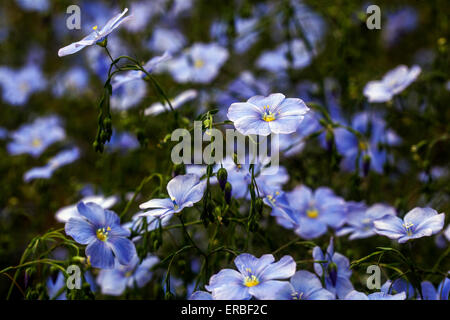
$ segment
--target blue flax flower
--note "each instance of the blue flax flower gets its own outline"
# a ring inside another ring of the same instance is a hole
[[[348,239],[351,240],[366,238],[376,235],[374,228],[374,221],[378,220],[387,215],[395,216],[396,214],[395,209],[387,205],[381,204],[375,204],[368,208],[364,203],[358,203],[350,202],[347,206],[348,211],[346,219],[346,225],[339,230],[335,235],[340,236],[351,234]]]
[[[142,79],[147,76],[143,71],[137,70],[132,70],[120,75],[115,76],[112,82],[112,87],[113,91],[115,90],[125,83],[135,80]],[[170,59],[172,57],[166,51],[162,56],[158,56],[154,57],[142,66],[147,73],[151,73],[157,65]]]
[[[350,264],[348,258],[337,252],[334,252],[333,238],[331,238],[330,243],[325,254],[322,251],[317,245],[313,250],[313,257],[314,261],[325,261],[327,262],[314,263],[314,270],[319,277],[324,277],[326,289],[334,294],[336,294],[339,299],[344,299],[349,292],[353,290],[353,286],[349,278],[353,272],[349,269]]]
[[[114,269],[105,269],[101,270],[97,279],[97,282],[101,288],[102,294],[117,296],[121,295],[127,287],[133,289],[134,287],[141,288],[151,280],[153,274],[150,270],[155,264],[159,262],[158,258],[154,256],[147,256],[141,263],[137,254],[128,265],[122,265],[116,261]]]
[[[35,63],[29,63],[19,70],[15,70],[8,67],[0,67],[0,84],[3,90],[2,95],[4,101],[15,106],[23,106],[28,100],[31,94],[45,89],[47,85],[47,81],[40,68]]]
[[[170,61],[167,65],[167,67],[172,76],[177,82],[182,83],[192,82],[197,83],[208,83],[214,79],[218,74],[219,70],[228,58],[229,55],[227,50],[215,43],[206,44],[202,43],[197,43],[183,52],[179,57]]]
[[[396,216],[388,215],[381,219],[374,222],[375,232],[380,235],[383,235],[396,240],[400,243],[404,243],[410,240],[432,235],[437,233],[443,229],[445,217],[445,213],[438,214],[437,211],[431,208],[422,208],[416,207],[406,214],[403,219]]]
[[[450,279],[448,278],[443,279],[436,290],[434,286],[431,282],[427,281],[423,281],[421,284],[422,293],[424,301],[425,300],[447,300],[449,299],[450,287]]]
[[[11,135],[13,140],[7,146],[8,152],[12,155],[16,155],[26,153],[36,157],[40,156],[47,148],[54,143],[62,140],[66,137],[64,128],[62,127],[59,119],[55,116],[48,116],[46,117],[38,118],[32,123],[23,125]]]
[[[198,92],[196,90],[190,89],[185,91],[184,91],[178,95],[174,98],[170,100],[173,109],[177,109],[189,101],[193,100],[194,99],[198,96]],[[149,115],[153,116],[157,115],[166,111],[171,111],[170,107],[167,103],[167,101],[163,106],[163,104],[159,102],[155,102],[157,103],[154,103],[150,106],[144,111],[144,115],[149,116]]]
[[[67,150],[62,151],[55,156],[49,160],[48,164],[42,167],[37,167],[27,171],[24,175],[24,181],[27,182],[37,178],[48,179],[51,177],[54,171],[63,166],[71,163],[77,160],[80,156],[80,152],[78,148],[74,146],[74,148]]]
[[[277,134],[287,134],[295,132],[309,109],[301,99],[295,98],[286,98],[282,93],[275,93],[267,97],[261,96],[255,96],[249,99],[245,102],[234,103],[229,107],[227,115],[229,120],[233,121],[236,128],[241,134],[246,135],[254,134],[266,136],[272,133]]]
[[[198,176],[194,174],[178,175],[167,184],[167,190],[170,198],[160,199],[153,199],[140,205],[140,209],[151,209],[150,211],[144,212],[141,216],[155,215],[162,218],[167,215],[180,212],[186,207],[192,207],[194,204],[202,199],[206,185],[206,181],[200,181]]]
[[[391,100],[393,96],[401,92],[413,82],[414,82],[421,72],[421,68],[416,65],[412,66],[410,69],[404,65],[400,65],[386,74],[381,81],[371,81],[367,83],[363,91],[364,95],[368,98],[369,102],[385,102]]]
[[[209,285],[204,287],[211,292],[214,300],[248,300],[252,297],[259,299],[270,299],[272,292],[280,290],[285,286],[286,282],[278,280],[290,278],[295,272],[296,264],[291,256],[284,256],[276,263],[272,254],[267,254],[257,258],[252,255],[247,253],[243,253],[235,258],[234,262],[238,270],[228,269],[224,269],[210,278]]]
[[[311,239],[316,238],[326,233],[328,226],[335,228],[339,228],[344,224],[347,210],[346,204],[344,200],[334,194],[332,190],[324,187],[319,188],[314,192],[309,188],[305,186],[299,186],[292,191],[287,193],[277,193],[266,196],[265,202],[273,208],[272,215],[276,217],[279,224],[286,228],[294,230],[296,234],[306,239]]]
[[[338,128],[334,130],[335,139],[337,150],[343,157],[341,163],[341,167],[347,171],[354,171],[358,154],[361,155],[358,162],[361,173],[364,173],[365,170],[373,170],[378,173],[382,173],[384,168],[385,163],[389,160],[389,156],[384,146],[395,146],[400,142],[400,138],[391,130],[387,127],[385,121],[378,115],[361,112],[354,116],[351,127],[366,137],[358,139],[355,134],[343,128]],[[369,167],[365,168],[365,157],[370,157]]]
[[[89,83],[89,74],[84,68],[78,67],[74,67],[63,73],[60,74],[55,77],[52,91],[55,96],[60,98],[65,95],[68,95],[72,97],[78,97],[87,87]]]
[[[49,0],[16,0],[17,4],[23,9],[27,11],[32,11],[45,12],[49,9],[50,5],[50,4]]]
[[[366,295],[367,294],[354,290],[350,292],[349,292],[344,299],[345,300],[404,300],[406,299],[406,295],[404,292],[393,295],[387,294],[383,292],[377,292]]]
[[[104,27],[99,31],[97,26],[92,27],[94,31],[87,36],[81,40],[73,43],[65,47],[61,48],[58,52],[58,56],[60,57],[76,53],[86,47],[103,41],[107,36],[124,22],[130,19],[132,16],[123,17],[128,11],[127,7],[123,12],[116,15],[108,21]]]
[[[104,209],[108,209],[112,207],[116,204],[118,200],[118,196],[113,196],[105,197],[102,195],[90,195],[83,198],[80,202],[88,203],[92,202],[98,204]],[[80,217],[79,213],[77,209],[77,204],[73,204],[60,208],[55,214],[55,219],[60,222],[66,223],[71,217]]]
[[[274,300],[335,300],[335,295],[329,291],[323,288],[320,279],[314,274],[308,271],[302,270],[296,272],[289,281],[282,289],[278,291],[269,292],[273,295],[270,299]]]
[[[195,291],[197,292],[193,292],[191,296],[190,295],[189,300],[214,300],[211,294],[212,293],[210,293],[203,291]]]
[[[80,217],[71,217],[65,226],[66,234],[70,235],[76,242],[86,245],[86,255],[91,265],[96,268],[110,269],[114,267],[114,257],[116,257],[119,263],[125,265],[129,265],[136,254],[136,250],[134,244],[126,237],[130,236],[130,231],[120,226],[120,218],[112,211],[103,209],[102,207],[94,203],[86,203],[80,202],[77,207]]]

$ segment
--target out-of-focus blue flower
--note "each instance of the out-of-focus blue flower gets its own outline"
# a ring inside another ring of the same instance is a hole
[[[272,94],[267,97],[261,96],[255,96],[249,99],[245,102],[234,103],[229,107],[227,115],[229,120],[233,121],[236,128],[241,134],[246,135],[254,134],[266,136],[272,133],[277,134],[287,134],[295,132],[298,127],[301,123],[305,115],[310,110],[301,99],[295,98],[287,98],[281,93]]]
[[[282,151],[284,156],[289,157],[297,154],[302,151],[305,145],[304,139],[310,135],[320,130],[321,126],[318,119],[318,115],[314,112],[310,111],[304,117],[301,124],[293,134],[287,135],[279,135],[279,150]]]
[[[51,276],[48,278],[46,283],[47,287],[47,293],[50,299],[61,300],[67,300],[65,289],[58,297],[57,295],[60,290],[64,287],[66,286],[66,281],[63,273],[62,272],[58,272],[56,279],[54,281]]]
[[[118,133],[117,131],[113,131],[113,133],[111,139],[106,145],[108,151],[118,151],[125,152],[136,149],[139,147],[139,142],[135,136],[130,133],[126,132],[124,132]]]
[[[65,225],[65,230],[66,234],[71,236],[77,242],[84,245],[87,245],[85,253],[89,263],[96,268],[110,269],[114,267],[114,256],[120,264],[129,265],[136,254],[136,250],[132,241],[127,238],[130,234],[130,230],[121,227],[118,215],[112,211],[103,209],[102,207],[94,203],[86,203],[81,202],[76,206],[81,217],[71,217]]]
[[[16,0],[16,3],[23,9],[29,11],[33,11],[46,12],[49,8],[50,4],[48,0]]]
[[[347,205],[348,212],[346,218],[346,225],[339,229],[336,233],[337,236],[341,236],[351,234],[348,239],[352,240],[366,238],[376,235],[374,228],[374,221],[382,218],[387,215],[396,215],[395,209],[390,206],[382,204],[375,204],[368,208],[364,203],[349,202]]]
[[[325,263],[314,263],[314,270],[319,277],[324,277],[326,289],[334,294],[336,294],[339,299],[344,299],[349,292],[353,290],[353,286],[350,279],[352,272],[349,267],[350,265],[348,258],[337,252],[334,252],[333,238],[331,238],[330,243],[325,254],[317,245],[313,250],[313,259],[316,261],[328,261]]]
[[[157,13],[153,10],[154,6],[153,1],[138,1],[136,2],[132,2],[130,6],[130,10],[133,14],[133,18],[128,21],[124,26],[128,31],[133,32],[139,32],[144,30],[148,23],[150,19]]]
[[[109,209],[115,205],[118,201],[118,196],[112,196],[106,197],[102,195],[89,195],[80,200],[81,202],[88,203],[94,203],[100,206],[105,209]],[[80,217],[77,207],[77,203],[72,205],[66,206],[60,209],[55,213],[55,217],[57,221],[65,223],[72,217]]]
[[[56,76],[53,82],[52,90],[53,94],[57,97],[61,97],[64,95],[68,95],[73,97],[77,96],[85,90],[88,85],[89,81],[89,75],[87,71],[83,68],[79,67],[74,67],[69,70],[63,73]]]
[[[450,241],[450,224],[446,229],[444,233],[444,234],[448,241]]]
[[[345,296],[344,300],[405,300],[407,295],[403,292],[393,295],[388,294],[383,292],[377,292],[366,295],[367,294],[354,290],[350,292]]]
[[[130,222],[125,223],[122,225],[124,228],[128,228],[131,232],[139,234],[131,240],[135,242],[141,239],[141,234],[152,231],[160,227],[165,227],[173,216],[171,213],[162,217],[152,216],[147,216],[143,217],[142,214],[144,212],[137,212],[132,218]],[[147,227],[145,229],[145,224]]]
[[[184,47],[186,43],[186,39],[182,33],[175,29],[171,29],[156,27],[153,31],[152,36],[147,46],[150,50],[161,53],[165,52],[169,52],[170,54],[174,54],[180,50]]]
[[[166,215],[182,211],[186,207],[192,207],[194,204],[202,199],[206,185],[206,181],[200,181],[198,176],[194,174],[178,175],[167,183],[167,190],[170,198],[160,199],[153,199],[140,205],[140,209],[152,209],[140,215],[145,216],[154,215],[162,218]]]
[[[384,146],[394,146],[399,144],[400,139],[391,129],[387,128],[385,121],[379,116],[365,112],[361,112],[354,116],[351,127],[367,137],[359,140],[354,133],[350,132],[346,129],[342,128],[338,128],[334,130],[335,139],[337,150],[343,157],[341,163],[341,167],[345,170],[350,171],[354,171],[358,155],[360,152],[359,165],[361,175],[367,169],[364,158],[370,157],[369,169],[382,174],[384,165],[389,158]]]
[[[172,100],[170,100],[171,104],[174,109],[177,109],[189,101],[193,100],[194,99],[198,96],[198,92],[196,90],[190,89],[185,91],[184,91],[178,95]],[[149,107],[144,111],[144,115],[149,116],[153,116],[157,115],[166,111],[171,111],[170,107],[167,103],[167,102],[163,105],[162,103],[158,102],[156,102]]]
[[[216,99],[219,105],[224,106],[228,106],[235,102],[246,100],[256,95],[262,95],[267,96],[270,92],[270,86],[267,81],[263,79],[257,78],[249,71],[243,71],[238,77],[230,83],[225,91],[219,93]]]
[[[396,216],[390,215],[386,216],[380,220],[374,221],[375,231],[377,234],[389,237],[391,239],[395,239],[400,243],[404,243],[409,240],[420,238],[426,236],[430,236],[437,233],[443,229],[445,217],[445,213],[438,214],[437,211],[431,208],[422,208],[416,207],[407,213],[403,219]]]
[[[12,105],[21,106],[27,102],[31,94],[45,89],[47,85],[47,81],[41,70],[36,64],[29,63],[22,68],[23,69],[16,70],[6,67],[0,67],[0,84],[2,88],[2,97],[4,101]]]
[[[278,281],[283,279],[287,279],[295,273],[296,264],[291,256],[284,256],[278,262],[274,262],[275,258],[270,253],[257,258],[252,255],[247,253],[243,253],[236,257],[234,261],[238,271],[231,269],[224,269],[210,278],[209,285],[204,287],[211,292],[214,300],[248,300],[252,297],[259,299],[270,299],[272,292],[280,290],[286,285],[286,281]]]
[[[400,65],[394,69],[385,74],[385,75],[381,81],[372,81],[368,82],[364,88],[363,94],[368,98],[369,102],[385,102],[391,100],[393,96],[401,92],[413,82],[414,82],[421,72],[421,68],[417,65],[413,65],[410,69],[404,65]]]
[[[67,300],[66,293],[65,289],[58,297],[57,295],[61,289],[66,287],[66,281],[63,272],[58,272],[56,279],[49,277],[46,282],[47,288],[47,293],[50,299],[59,300]],[[85,280],[90,286],[91,292],[96,292],[96,287],[94,279],[92,275],[88,270],[83,275]]]
[[[239,17],[235,17],[234,22],[234,27],[236,34],[233,44],[234,49],[236,53],[241,54],[245,52],[257,41],[259,36],[259,32],[256,27],[259,20],[257,17],[243,18]],[[229,45],[230,40],[227,33],[228,26],[226,22],[222,21],[214,21],[211,25],[210,29],[210,33],[211,37],[221,45],[225,46]]]
[[[335,195],[332,190],[324,187],[319,188],[313,193],[311,189],[303,185],[296,188],[290,192],[281,194],[277,193],[268,196],[264,199],[265,203],[272,207],[272,215],[276,217],[278,223],[284,227],[290,229],[303,238],[308,239],[316,238],[326,233],[328,227],[337,228],[341,227],[345,222],[347,210],[346,203],[342,198]]]
[[[55,156],[49,160],[48,164],[42,167],[37,167],[27,171],[24,175],[24,181],[28,182],[34,179],[40,178],[43,179],[49,179],[52,175],[54,171],[63,166],[71,163],[77,160],[80,156],[80,152],[78,148],[74,146],[74,148],[60,152]]]
[[[142,79],[147,75],[143,72],[138,70],[132,70],[123,74],[119,74],[114,77],[112,82],[112,86],[113,92],[121,86],[131,81]],[[158,64],[162,63],[170,59],[171,57],[170,53],[165,52],[162,56],[158,56],[154,57],[142,66],[148,73],[152,73],[152,72]]]
[[[426,183],[428,182],[431,177],[432,180],[436,180],[438,179],[448,175],[449,173],[448,169],[444,167],[432,167],[428,175],[426,172],[420,172],[418,176],[418,178],[421,182]]]
[[[1,127],[0,128],[0,139],[5,139],[7,138],[9,133],[8,132],[5,128]]]
[[[147,92],[147,86],[145,82],[140,79],[134,79],[126,81],[114,90],[111,99],[111,107],[116,110],[127,110],[135,106],[146,96]]]
[[[47,148],[47,147],[56,142],[62,140],[66,137],[64,128],[61,125],[59,118],[55,116],[49,116],[38,118],[32,123],[21,126],[17,131],[13,132],[11,136],[13,140],[7,145],[7,149],[10,154],[15,155],[26,153],[36,157],[40,156]]]
[[[202,43],[197,43],[187,49],[177,58],[171,60],[167,63],[167,67],[172,76],[177,82],[182,83],[192,82],[197,83],[207,83],[213,80],[218,74],[219,70],[228,58],[228,53],[226,49],[215,43],[206,44]]]
[[[303,41],[299,39],[295,39],[288,43],[284,43],[272,51],[266,51],[260,56],[256,62],[256,64],[259,68],[267,70],[275,73],[285,71],[290,67],[294,69],[301,69],[307,66],[311,63],[312,59],[311,55],[308,51]],[[292,55],[293,60],[291,64],[287,57],[289,51]]]
[[[296,272],[292,277],[288,283],[280,290],[271,292],[271,300],[335,300],[335,295],[327,290],[323,288],[320,279],[316,275],[308,271],[302,270]]]
[[[417,27],[418,23],[418,15],[417,11],[412,7],[408,6],[392,13],[387,13],[387,20],[384,24],[382,30],[382,37],[387,46],[395,45],[399,38],[405,34],[412,31]]]
[[[127,287],[132,288],[136,287],[141,288],[151,280],[153,274],[150,270],[160,260],[155,256],[147,256],[141,263],[137,254],[128,265],[122,265],[116,261],[114,269],[101,270],[97,279],[97,282],[101,289],[102,294],[117,296],[121,295]]]
[[[108,21],[104,27],[99,31],[97,26],[93,27],[94,31],[87,36],[81,40],[73,43],[65,47],[61,48],[58,52],[58,56],[60,57],[76,53],[86,47],[97,43],[103,41],[107,36],[124,22],[130,19],[132,16],[123,17],[129,11],[127,7],[123,12],[116,15]]]
[[[210,293],[203,291],[197,291],[193,293],[192,294],[189,298],[189,300],[214,300],[211,293]]]

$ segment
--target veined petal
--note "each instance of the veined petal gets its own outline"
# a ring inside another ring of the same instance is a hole
[[[77,206],[78,212],[96,227],[105,225],[105,213],[103,208],[99,205],[93,202],[85,204],[84,202],[79,202]]]
[[[132,241],[126,238],[122,237],[113,236],[107,239],[107,243],[114,253],[116,257],[121,264],[126,265],[130,263],[136,254],[136,250],[134,245]]]
[[[81,244],[88,244],[96,239],[95,227],[84,219],[71,217],[65,225],[65,230],[66,234],[71,236],[75,241]]]
[[[271,280],[278,279],[285,279],[291,277],[295,272],[296,268],[296,264],[294,260],[291,256],[283,256],[278,262],[272,263],[265,268],[260,275],[261,281]]]
[[[114,268],[114,258],[113,253],[110,247],[104,242],[99,240],[95,240],[89,244],[86,248],[86,254],[92,266],[96,268],[109,269]]]

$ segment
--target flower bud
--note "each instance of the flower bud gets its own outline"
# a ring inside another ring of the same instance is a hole
[[[366,154],[363,158],[363,172],[364,176],[367,176],[369,172],[370,168],[371,161],[371,157],[370,156]]]
[[[224,168],[220,168],[217,173],[217,178],[220,186],[223,191],[225,187],[225,185],[227,182],[227,170]]]
[[[337,279],[337,265],[333,262],[331,262],[328,266],[327,271],[330,277],[331,281],[334,287],[336,285]]]
[[[226,203],[230,205],[232,193],[232,185],[228,182],[226,182],[224,189],[224,194]]]

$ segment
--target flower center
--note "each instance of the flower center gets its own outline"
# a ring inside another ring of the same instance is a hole
[[[92,28],[96,33],[98,35],[99,35],[98,26],[97,25]]]
[[[405,222],[403,225],[405,228],[408,236],[412,236],[412,231],[413,233],[412,227],[415,225],[412,223]]]
[[[267,198],[269,202],[273,205],[275,205],[276,201],[276,195],[277,197],[280,193],[277,191],[276,191],[274,196],[272,195],[267,195]]]
[[[172,202],[174,206],[174,208],[175,210],[179,208],[178,204],[177,203],[175,198],[173,197],[171,197]]]
[[[358,143],[360,150],[365,151],[369,150],[368,149],[368,147],[367,143],[366,143],[363,141],[359,141],[359,145]]]
[[[244,285],[248,287],[252,287],[257,285],[259,284],[259,280],[257,279],[255,275],[250,275],[252,276],[247,276],[244,281]]]
[[[36,138],[32,140],[32,146],[35,147],[40,147],[42,145],[42,141],[38,138]]]
[[[25,93],[28,92],[30,87],[28,83],[26,82],[22,82],[19,87],[21,92]]]
[[[244,281],[244,285],[248,287],[252,287],[258,285],[259,283],[259,281],[256,276],[252,274],[252,270],[250,268],[246,268],[246,272],[249,274],[245,277]]]
[[[302,300],[302,297],[304,293],[303,292],[297,293],[299,292],[294,292],[290,295],[292,296],[292,300]]]
[[[97,229],[96,234],[98,239],[102,241],[106,241],[108,239],[109,231],[111,231],[111,228],[109,227],[105,228],[101,228]]]
[[[317,209],[308,209],[306,212],[307,216],[310,218],[314,219],[318,217],[319,213]]]
[[[196,68],[200,68],[204,66],[204,61],[200,59],[196,59],[194,63],[194,67]]]
[[[270,111],[270,107],[271,106],[267,105],[265,106],[264,107],[264,112],[262,118],[264,121],[269,122],[273,121],[277,118],[275,118],[275,114]]]

